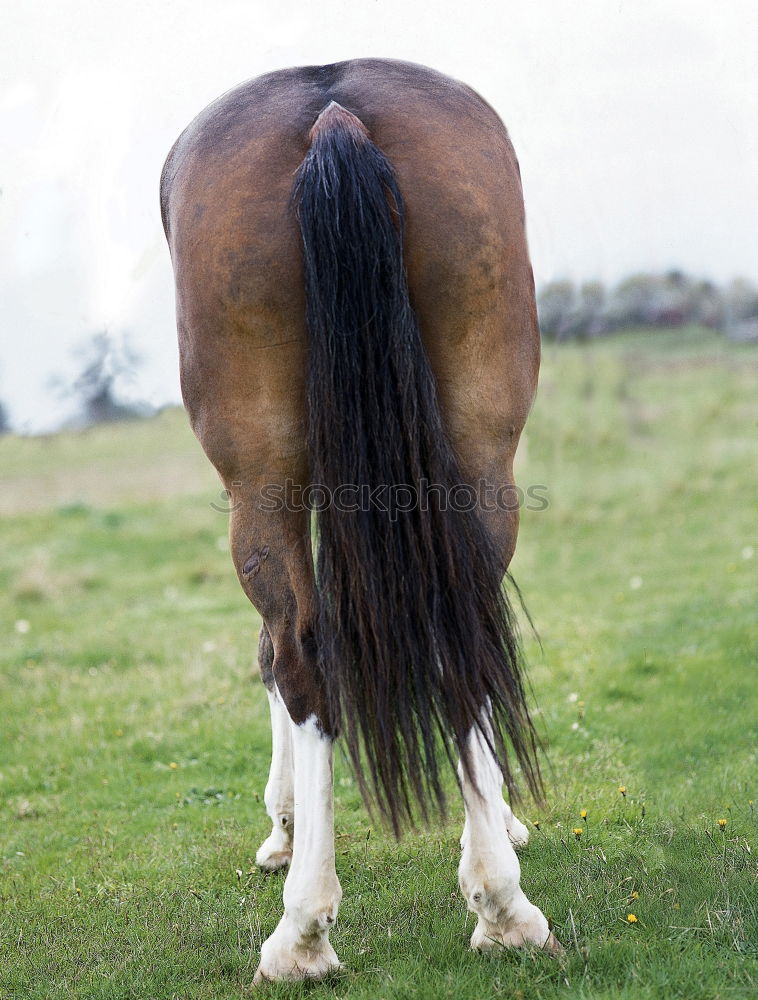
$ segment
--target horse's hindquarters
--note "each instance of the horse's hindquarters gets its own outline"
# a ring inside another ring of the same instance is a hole
[[[278,732],[268,807],[275,822],[289,817],[292,794],[298,831],[285,892],[285,917],[264,948],[260,977],[321,975],[338,964],[327,938],[340,898],[331,842],[331,741],[336,730],[335,699],[327,696],[322,670],[330,670],[314,581],[308,506],[303,490],[312,479],[315,452],[306,447],[306,374],[309,350],[300,234],[290,199],[294,177],[308,150],[312,125],[332,100],[357,117],[392,165],[408,212],[404,249],[412,317],[403,278],[400,309],[405,325],[394,369],[413,367],[412,378],[390,383],[399,390],[417,378],[424,389],[404,409],[397,437],[445,472],[443,485],[510,485],[513,455],[534,393],[539,351],[532,279],[527,254],[517,165],[507,136],[495,113],[467,88],[422,67],[374,59],[274,73],[232,90],[204,112],[180,138],[163,171],[162,207],[175,270],[183,395],[196,433],[230,493],[230,549],[242,587],[263,618],[273,647],[266,667]],[[348,619],[360,620],[366,642],[353,643],[345,662],[370,671],[379,663],[396,662],[390,691],[412,690],[432,704],[431,688],[439,683],[441,648],[458,658],[448,674],[462,685],[459,717],[449,703],[441,717],[460,743],[464,713],[487,702],[511,719],[510,734],[529,733],[509,615],[497,596],[500,577],[514,549],[518,514],[511,506],[485,513],[486,531],[474,514],[461,529],[453,517],[423,521],[396,546],[391,557],[357,566],[357,546],[342,546],[354,563],[337,557],[342,592],[325,596],[346,609],[367,576],[376,594],[395,594],[375,617],[373,600]],[[339,431],[356,429],[358,443],[339,468],[348,479],[356,456],[376,455],[384,423],[351,420],[388,366],[380,329],[351,385],[333,385],[339,402],[351,392],[355,410],[321,406],[323,455],[332,447],[329,419]],[[261,854],[261,864],[286,863],[292,834],[280,832]],[[325,210],[338,217],[330,175],[321,172]],[[353,251],[365,263],[377,249],[366,232]],[[347,330],[358,338],[373,330],[374,310]],[[429,655],[415,656],[414,642],[421,633],[432,637]],[[419,553],[428,572],[408,573],[407,553]],[[374,760],[407,760],[397,742]],[[394,719],[382,719],[378,729],[400,740]],[[350,284],[350,266],[335,278],[336,289]],[[424,681],[407,679],[415,662],[421,662]],[[522,765],[532,759],[528,737],[520,746]],[[408,749],[419,716],[401,735]],[[417,441],[430,426],[434,432],[421,448]],[[370,633],[379,644],[378,656],[371,654]],[[398,587],[388,587],[391,562]],[[460,656],[469,642],[476,655]]]

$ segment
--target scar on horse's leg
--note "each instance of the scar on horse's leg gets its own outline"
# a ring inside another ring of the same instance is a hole
[[[262,679],[267,691],[270,711],[272,732],[272,757],[268,781],[264,793],[264,800],[267,812],[272,821],[272,831],[257,851],[256,862],[261,868],[271,871],[284,867],[291,862],[294,825],[294,800],[291,722],[274,680],[273,670],[274,648],[265,623],[261,630],[258,655]]]
[[[498,946],[535,946],[554,953],[560,951],[560,945],[550,931],[545,917],[539,908],[529,901],[520,886],[520,865],[511,841],[513,834],[518,832],[518,823],[502,796],[502,774],[480,733],[471,732],[468,743],[478,792],[459,764],[465,809],[465,823],[461,841],[462,854],[459,869],[459,884],[470,911],[478,915],[478,922],[471,938],[471,948],[482,951]]]

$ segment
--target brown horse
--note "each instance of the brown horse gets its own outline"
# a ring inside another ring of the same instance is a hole
[[[501,784],[514,785],[505,742],[511,744],[529,788],[540,792],[534,736],[523,693],[512,615],[500,585],[516,544],[518,521],[512,470],[514,453],[535,392],[539,361],[539,339],[518,165],[506,131],[494,111],[468,87],[419,65],[370,59],[272,73],[242,85],[210,105],[181,135],[164,166],[160,200],[175,273],[182,390],[194,431],[231,495],[230,548],[241,585],[263,619],[258,659],[271,706],[273,758],[264,800],[274,828],[256,856],[267,870],[289,865],[281,922],[263,946],[257,980],[320,976],[340,965],[328,937],[341,899],[333,842],[332,745],[343,732],[367,804],[388,819],[397,834],[406,822],[444,804],[441,765],[459,755],[458,776],[466,813],[458,878],[469,907],[479,918],[471,946],[526,945],[558,949],[543,915],[522,892],[516,846],[529,836],[503,799]],[[309,519],[315,510],[317,533],[315,565]]]

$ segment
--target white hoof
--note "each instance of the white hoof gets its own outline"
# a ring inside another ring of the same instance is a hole
[[[333,957],[323,955],[319,953],[303,951],[277,957],[275,961],[261,962],[254,976],[253,985],[260,985],[267,982],[280,981],[298,981],[306,979],[320,979],[343,968],[332,948]]]
[[[256,864],[264,870],[273,871],[283,868],[289,865],[292,859],[292,820],[290,814],[283,814],[277,817],[278,821],[268,838],[262,843],[256,854]]]
[[[510,815],[506,820],[506,826],[509,839],[513,846],[517,848],[523,847],[528,844],[530,835],[527,827],[509,811]]]
[[[511,930],[505,931],[495,925],[491,925],[480,919],[471,939],[471,949],[477,951],[485,951],[501,947],[528,947],[537,948],[553,955],[561,954],[564,950],[561,944],[548,929],[547,937],[542,941],[528,937],[520,930]]]
[[[307,934],[297,933],[292,922],[285,913],[277,928],[262,946],[260,963],[254,978],[254,985],[276,980],[293,981],[311,978],[320,978],[343,968],[328,938],[328,930],[335,920],[331,913],[323,913],[321,922],[325,925]]]
[[[495,901],[486,898],[486,894],[482,893],[483,899],[474,901],[472,908],[479,918],[477,925],[472,935],[470,945],[473,950],[485,951],[498,947],[534,947],[555,953],[562,950],[560,945],[549,929],[547,921],[540,909],[528,901],[525,896],[509,913],[505,910],[499,910]]]
[[[256,854],[256,864],[261,868],[267,871],[275,871],[286,867],[291,863],[292,857],[292,849],[288,846],[282,847],[275,844],[271,844],[272,837],[269,837],[261,846]]]

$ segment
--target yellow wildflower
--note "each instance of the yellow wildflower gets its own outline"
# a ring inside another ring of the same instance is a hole
[[[619,793],[623,796],[621,797],[626,797],[627,790],[625,785],[620,785],[618,788]]]
[[[583,828],[579,827],[573,829],[574,837],[578,840],[580,839],[583,832]]]
[[[580,812],[580,817],[584,820],[586,820],[587,816],[587,810],[583,808]]]
[[[721,817],[718,821],[719,828],[723,831],[725,828],[727,824],[727,819]]]
[[[640,895],[638,891],[632,891],[630,894],[630,899],[635,899],[633,900],[639,899]]]
[[[637,916],[633,913],[629,913],[626,918],[628,923],[632,924],[638,922],[638,920]]]
[[[175,770],[178,768],[178,764],[176,762],[172,761],[171,763],[170,761],[169,767],[170,769]]]
[[[532,821],[533,826],[538,830],[540,829],[540,821],[538,820],[534,820],[536,821]]]

